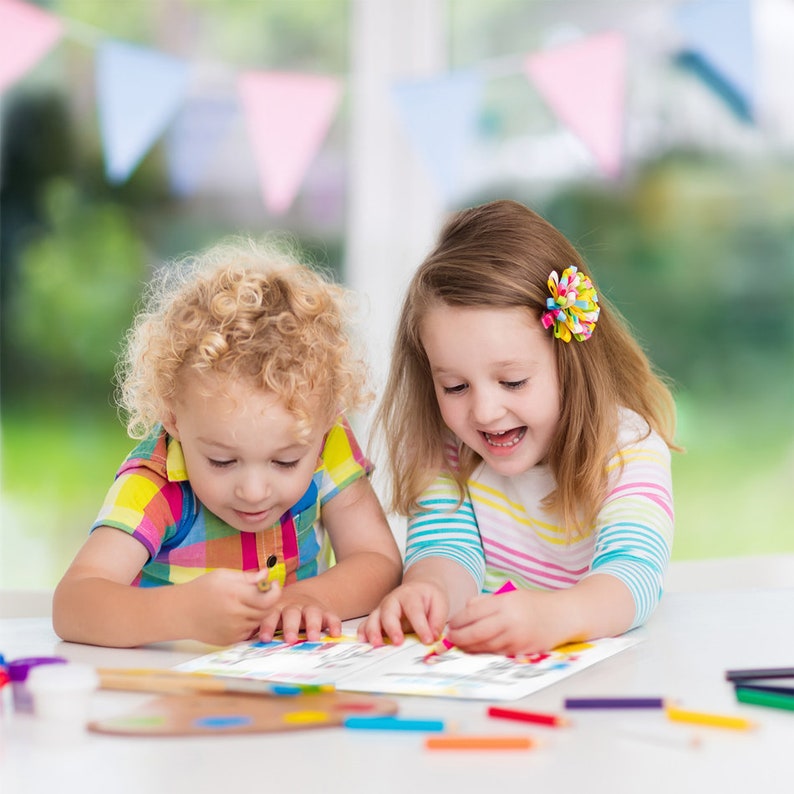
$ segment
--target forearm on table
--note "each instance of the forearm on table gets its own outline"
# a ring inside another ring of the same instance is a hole
[[[181,585],[150,588],[140,588],[115,582],[98,577],[85,577],[61,582],[56,589],[53,601],[53,627],[58,636],[67,641],[112,647],[133,647],[154,642],[189,638],[191,634],[189,622],[189,605],[184,603]]]
[[[559,643],[619,635],[631,628],[635,614],[635,604],[630,589],[617,577],[607,574],[593,574],[570,588],[548,594],[555,599],[555,614],[559,635]]]

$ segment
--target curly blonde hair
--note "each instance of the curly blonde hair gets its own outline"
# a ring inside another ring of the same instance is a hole
[[[583,268],[581,256],[557,229],[522,204],[503,199],[454,214],[445,225],[434,248],[412,278],[401,310],[385,392],[376,414],[375,426],[384,438],[393,480],[392,509],[406,516],[420,510],[417,500],[439,470],[449,469],[444,453],[447,431],[436,399],[429,364],[419,335],[426,312],[440,305],[465,307],[524,308],[539,322],[549,295],[547,281],[552,270],[560,272],[571,265]],[[635,410],[674,450],[675,405],[667,382],[653,367],[616,308],[599,292],[600,317],[592,337],[584,342],[554,342],[562,414],[547,459],[557,486],[544,503],[561,515],[571,537],[592,524],[607,487],[606,463],[616,444],[619,406]],[[465,444],[460,450],[460,465],[452,473],[462,499],[464,484],[482,459]]]
[[[301,263],[284,240],[229,238],[197,255],[188,256],[159,268],[146,288],[141,309],[128,332],[116,372],[118,386],[117,401],[126,418],[127,431],[132,438],[144,438],[151,434],[179,396],[180,376],[190,371],[200,374],[210,373],[234,380],[243,379],[264,390],[277,394],[297,421],[299,433],[305,433],[317,420],[329,424],[337,414],[364,406],[373,396],[367,389],[367,368],[348,324],[353,313],[352,294],[315,269]],[[325,416],[315,416],[318,404]]]

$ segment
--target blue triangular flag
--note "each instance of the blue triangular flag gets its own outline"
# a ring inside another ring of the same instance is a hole
[[[680,6],[677,10],[677,21],[686,41],[686,50],[677,58],[680,64],[691,69],[743,119],[751,120],[754,112],[754,83],[755,77],[751,3],[747,0],[699,0]]]
[[[472,69],[450,73],[440,77],[399,83],[392,86],[392,94],[406,132],[440,187],[445,199],[453,196],[461,183],[462,163],[476,134],[483,84],[482,76]]]
[[[195,192],[213,156],[235,117],[239,112],[239,104],[230,97],[197,97],[189,100],[177,116],[166,140],[166,149],[170,184],[174,193],[180,196],[189,196]]]
[[[99,121],[105,160],[105,171],[110,182],[120,183],[126,180],[173,117],[184,100],[188,82],[188,68],[183,61],[146,48],[115,41],[105,41],[98,48],[95,64]]]

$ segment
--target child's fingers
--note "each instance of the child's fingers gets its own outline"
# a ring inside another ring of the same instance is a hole
[[[299,606],[286,606],[281,612],[281,624],[284,642],[291,644],[296,644],[300,638],[300,632],[303,616],[303,609]]]
[[[326,613],[323,619],[324,624],[329,636],[334,637],[339,637],[342,633],[342,622],[338,615]]]
[[[381,642],[377,643],[372,638],[373,644],[382,644],[382,637],[388,637],[394,644],[398,645],[402,643],[405,637],[403,627],[403,612],[399,602],[388,605],[384,604],[380,609],[378,633],[380,636]]]
[[[314,606],[308,606],[303,609],[303,620],[307,640],[312,641],[316,641],[321,640],[323,624],[323,614],[321,608]]]
[[[410,623],[412,628],[422,643],[427,644],[431,644],[437,640],[443,627],[443,622],[439,623],[431,623],[429,619],[428,610],[431,604],[425,604],[424,600],[412,598],[404,603],[403,610],[405,617]]]
[[[380,608],[376,608],[359,626],[357,630],[357,639],[362,642],[367,642],[375,646],[379,646],[383,645],[383,629],[380,616]]]
[[[272,641],[281,619],[281,614],[276,608],[263,616],[260,621],[259,637],[262,642],[268,642]]]

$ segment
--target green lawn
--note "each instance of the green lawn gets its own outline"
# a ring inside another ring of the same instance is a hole
[[[790,413],[781,405],[699,404],[680,398],[680,440],[687,453],[674,456],[674,480],[677,523],[673,559],[690,559],[751,554],[794,553],[794,528],[791,523],[794,458]],[[112,408],[97,409],[69,414],[4,408],[2,419],[2,462],[0,546],[0,587],[52,588],[86,536],[117,466],[132,445]]]

